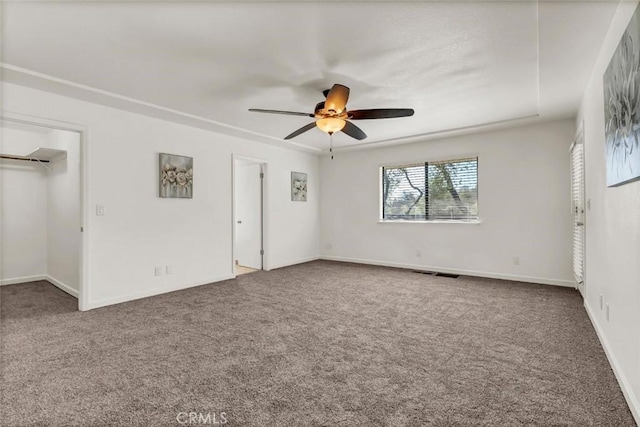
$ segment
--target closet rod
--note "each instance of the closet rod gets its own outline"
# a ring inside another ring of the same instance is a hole
[[[33,158],[24,157],[20,157],[8,155],[4,155],[0,154],[0,159],[7,159],[14,160],[29,161],[43,163],[48,163],[51,161],[47,160],[41,160]]]

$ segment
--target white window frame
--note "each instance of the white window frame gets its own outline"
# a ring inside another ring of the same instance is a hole
[[[379,196],[378,199],[378,223],[383,224],[477,224],[481,224],[480,209],[480,199],[479,195],[480,191],[480,157],[478,153],[471,153],[467,154],[431,158],[417,161],[415,159],[411,160],[389,163],[382,163],[378,164],[377,170]],[[477,176],[476,180],[477,184],[478,202],[477,200],[478,209],[478,213],[476,218],[468,220],[462,219],[453,219],[449,220],[443,219],[428,219],[420,220],[398,219],[384,219],[383,192],[383,183],[382,168],[394,168],[407,167],[432,163],[462,160],[471,158],[476,158],[477,162]]]

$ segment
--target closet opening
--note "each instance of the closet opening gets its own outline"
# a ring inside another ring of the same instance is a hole
[[[29,310],[37,312],[39,302],[49,302],[42,306],[51,309],[51,300],[55,301],[56,307],[63,307],[71,311],[81,309],[82,281],[82,203],[81,132],[28,122],[4,117],[0,123],[0,284],[5,292],[16,292],[23,296]]]

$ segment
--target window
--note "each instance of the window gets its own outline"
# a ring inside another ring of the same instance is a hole
[[[477,171],[478,161],[477,157],[445,161],[431,162],[381,168],[382,178],[382,220],[406,220],[421,221],[438,220],[471,221],[478,219],[478,210]]]

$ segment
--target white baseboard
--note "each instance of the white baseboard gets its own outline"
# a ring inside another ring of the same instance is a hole
[[[149,297],[185,289],[237,278],[235,274],[228,274],[200,282],[185,284],[173,285],[161,288],[157,288],[143,292],[110,298],[103,299],[95,301],[89,301],[88,306],[83,310],[88,310],[126,302]],[[313,257],[307,258],[273,266],[269,266],[269,268],[265,268],[265,271],[303,263],[313,261],[319,259],[318,255]]]
[[[46,280],[63,291],[77,298],[79,294],[78,291],[60,281],[49,275],[46,275],[44,280]]]
[[[640,425],[640,401],[633,391],[625,374],[620,367],[619,363],[612,350],[604,333],[597,320],[597,318],[588,303],[585,298],[584,305],[585,309],[603,348],[624,396],[637,425]]]
[[[17,284],[38,281],[47,280],[47,276],[43,274],[41,275],[37,275],[20,277],[0,280],[0,286]]]
[[[382,266],[416,270],[435,271],[445,273],[505,280],[533,283],[575,288],[575,283],[571,281],[555,279],[524,276],[470,270],[429,266],[414,264],[389,262],[365,259],[343,257],[322,255],[320,259],[344,262]]]
[[[268,268],[265,268],[265,271],[268,271],[276,269],[290,266],[304,263],[314,261],[320,259],[320,256],[312,256],[314,257],[310,257],[302,259],[274,265],[269,265]]]
[[[18,284],[39,281],[47,281],[60,289],[65,292],[77,298],[78,298],[78,291],[74,289],[60,281],[47,274],[39,275],[21,277],[8,279],[4,279],[0,280],[0,286]]]
[[[89,310],[130,301],[149,297],[199,286],[236,278],[233,274],[229,274],[199,282],[193,283],[172,285],[160,288],[151,289],[143,292],[121,296],[103,299],[95,301],[89,301],[88,306],[85,310]]]
[[[47,281],[60,289],[65,292],[77,298],[78,298],[78,291],[74,289],[60,281],[47,274],[41,275],[27,276],[21,277],[8,279],[4,279],[0,280],[0,286],[17,284],[33,282],[38,281]]]

